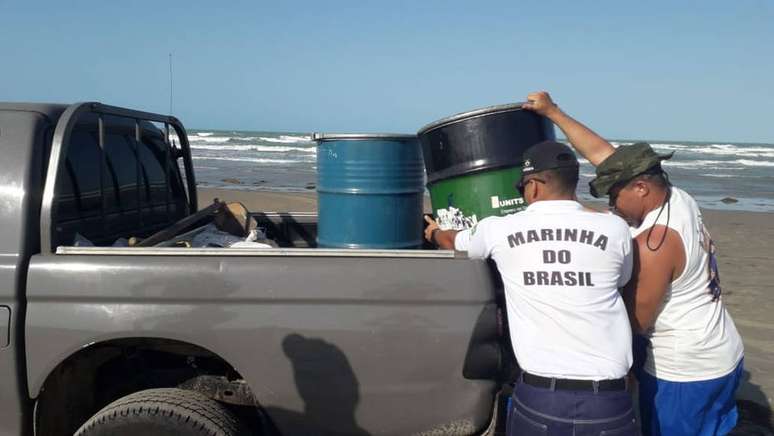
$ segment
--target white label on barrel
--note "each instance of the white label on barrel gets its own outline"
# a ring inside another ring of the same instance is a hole
[[[521,198],[516,198],[506,199],[501,201],[498,196],[490,196],[491,204],[491,208],[496,209],[503,207],[518,206],[524,203],[524,200]]]

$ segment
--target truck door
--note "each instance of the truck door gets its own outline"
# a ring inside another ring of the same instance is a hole
[[[24,319],[26,274],[29,256],[37,250],[37,238],[36,217],[39,204],[40,181],[43,144],[50,125],[46,117],[37,112],[0,109],[0,198],[0,278],[0,435],[14,436],[28,433],[31,411],[26,391],[25,350],[22,332]]]

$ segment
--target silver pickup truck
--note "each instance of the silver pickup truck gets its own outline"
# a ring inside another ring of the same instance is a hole
[[[255,249],[148,247],[111,247],[116,238],[151,235],[197,211],[195,178],[185,128],[176,118],[93,103],[71,105],[0,103],[0,435],[218,435],[259,434],[452,435],[494,433],[498,393],[513,366],[501,313],[503,293],[490,264],[447,250],[344,250],[316,248],[316,215],[258,212],[251,216],[278,244],[279,248]],[[75,246],[78,236],[92,241],[94,246]]]

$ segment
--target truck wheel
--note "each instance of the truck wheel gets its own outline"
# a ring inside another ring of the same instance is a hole
[[[173,388],[163,388],[140,391],[121,398],[106,406],[79,428],[73,436],[170,436],[174,435],[189,436],[232,436],[249,434],[234,415],[220,403],[196,392]]]

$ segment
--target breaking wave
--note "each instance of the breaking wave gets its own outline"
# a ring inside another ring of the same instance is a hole
[[[245,151],[268,152],[278,153],[279,152],[290,152],[292,151],[312,154],[318,153],[315,147],[293,147],[281,146],[259,145],[213,145],[191,144],[191,148],[196,150],[235,151]]]
[[[311,142],[311,136],[299,136],[285,135],[281,135],[278,137],[259,137],[258,139],[268,142],[277,143],[290,143],[307,142]]]
[[[262,163],[280,164],[295,163],[299,163],[299,160],[287,159],[256,158],[217,157],[203,156],[194,156],[192,160],[211,160],[226,161],[239,162]]]

